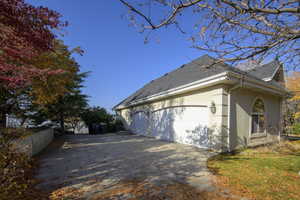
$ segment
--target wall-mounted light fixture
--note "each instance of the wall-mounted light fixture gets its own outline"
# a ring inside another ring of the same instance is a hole
[[[213,102],[212,101],[210,108],[211,113],[215,114],[216,112],[216,104]]]

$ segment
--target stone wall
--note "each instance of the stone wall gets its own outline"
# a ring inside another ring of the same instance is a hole
[[[16,149],[21,152],[25,152],[27,155],[31,157],[37,154],[47,147],[50,142],[52,141],[54,136],[53,129],[46,129],[21,139],[19,139],[16,141],[14,143]]]

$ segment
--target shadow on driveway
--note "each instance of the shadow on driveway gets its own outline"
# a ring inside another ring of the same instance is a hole
[[[166,142],[141,136],[108,134],[109,135],[73,135],[63,136],[64,141],[62,145],[53,146],[38,157],[40,165],[36,178],[43,182],[37,186],[46,191],[51,192],[63,188],[71,188],[80,189],[82,193],[82,197],[89,197],[115,185],[124,180],[136,180],[147,181],[159,186],[160,185],[177,182],[190,184],[204,190],[212,187],[210,181],[210,174],[207,168],[207,159],[214,154],[205,150],[190,146]]]

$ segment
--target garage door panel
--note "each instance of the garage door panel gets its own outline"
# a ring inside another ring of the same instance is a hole
[[[136,134],[142,135],[146,135],[147,133],[148,128],[149,124],[149,120],[145,113],[143,112],[137,112],[139,113],[135,113],[132,118],[132,123],[130,125],[130,129]]]
[[[163,110],[152,113],[151,126],[152,124],[151,130],[152,136],[161,139],[171,141],[173,141],[174,129],[173,131],[174,115],[173,110],[168,109],[164,109],[166,110]]]
[[[176,132],[176,140],[174,141],[185,144],[189,144],[199,146],[207,146],[208,142],[208,130],[206,125],[200,124],[196,125],[194,124],[190,124],[186,123],[188,124],[175,124],[174,127],[177,131]]]
[[[204,107],[182,107],[178,108],[170,108],[158,111],[152,114],[152,136],[162,139],[171,141],[175,141],[179,143],[188,144],[197,146],[202,147],[207,147],[208,141],[207,131],[208,121],[208,109]]]

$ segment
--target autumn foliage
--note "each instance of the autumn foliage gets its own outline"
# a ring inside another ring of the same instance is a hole
[[[47,70],[51,69],[51,71],[58,72],[60,71],[62,73],[48,73],[47,76],[39,77],[34,77],[31,82],[30,96],[34,97],[34,102],[41,105],[44,105],[55,102],[58,98],[62,96],[68,92],[70,92],[69,88],[74,84],[77,74],[79,71],[79,65],[72,57],[73,53],[81,54],[82,52],[81,48],[76,48],[70,51],[69,51],[67,46],[63,44],[63,42],[59,40],[55,40],[54,42],[53,50],[44,53],[36,57],[31,61],[32,65],[41,70]]]
[[[0,0],[0,78],[0,85],[7,88],[17,88],[29,85],[33,78],[42,77],[53,74],[57,74],[62,72],[62,70],[58,70],[47,68],[43,68],[41,69],[35,66],[30,62],[34,57],[38,56],[42,53],[53,49],[55,36],[52,31],[54,29],[59,29],[67,24],[60,21],[60,14],[45,7],[35,7],[24,2],[24,0]]]
[[[290,99],[289,100],[294,106],[294,116],[297,120],[298,119],[300,118],[300,108],[299,104],[300,98],[300,72],[295,71],[291,73],[290,76],[287,77],[287,88],[293,93],[293,97]]]
[[[294,95],[292,99],[293,100],[300,100],[300,72],[295,71],[293,72],[292,72],[290,76],[287,77],[287,85],[288,89],[292,91],[293,93],[294,91]]]
[[[61,41],[57,39],[54,30],[59,30],[68,24],[60,20],[61,15],[57,12],[44,7],[35,7],[27,3],[23,0],[0,0],[0,200],[9,199],[44,199],[40,192],[34,189],[34,182],[32,178],[33,164],[32,159],[23,153],[13,148],[13,142],[25,136],[28,130],[20,129],[6,129],[6,114],[13,115],[24,121],[33,114],[44,108],[46,104],[53,103],[58,99],[71,92],[70,88],[74,87],[76,77],[79,72],[79,65],[72,57],[73,53],[82,53],[80,47],[70,51],[67,46]]]
[[[14,200],[21,199],[25,200],[38,199],[45,199],[42,193],[34,188],[35,184],[35,181],[32,177],[34,166],[33,160],[28,157],[25,153],[20,152],[14,148],[14,144],[13,141],[24,136],[25,132],[28,133],[28,131],[24,129],[9,129],[5,130],[1,130],[0,145],[0,200]]]

